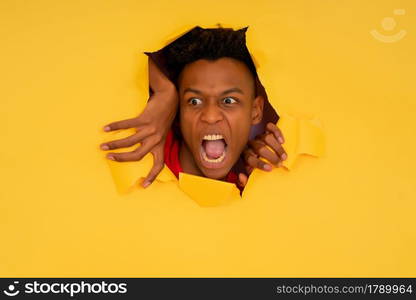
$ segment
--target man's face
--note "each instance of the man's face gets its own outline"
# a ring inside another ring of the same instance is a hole
[[[179,80],[180,114],[180,125],[185,144],[192,156],[194,163],[205,176],[214,179],[221,179],[225,177],[238,159],[248,140],[251,125],[260,122],[262,117],[263,99],[254,95],[254,80],[249,70],[245,64],[232,58],[221,58],[214,61],[202,59],[186,65],[181,74]]]

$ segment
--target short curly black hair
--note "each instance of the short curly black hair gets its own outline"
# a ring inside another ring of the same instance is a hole
[[[163,66],[159,66],[177,87],[179,76],[185,66],[200,59],[205,59],[213,61],[223,57],[229,57],[243,62],[248,68],[253,77],[255,83],[257,79],[257,75],[256,68],[246,45],[246,33],[248,26],[238,30],[234,30],[230,28],[209,28],[205,29],[197,26],[192,29],[157,52],[149,53],[145,53],[150,56],[156,58],[155,60],[160,62],[163,61]],[[256,84],[254,84],[254,92],[256,95]]]
[[[189,31],[158,51],[154,52],[145,52],[155,63],[164,74],[177,86],[177,81],[181,72],[186,65],[200,59],[216,60],[223,57],[230,57],[239,60],[245,64],[254,78],[254,96],[261,95],[265,100],[263,119],[275,123],[279,120],[279,116],[269,102],[265,89],[259,80],[253,60],[246,45],[246,35],[247,27],[238,30],[234,30],[229,28],[209,28],[205,29],[197,26]],[[177,125],[178,121],[175,122],[174,129],[175,134],[180,138],[180,130]],[[149,92],[152,92],[149,87]]]

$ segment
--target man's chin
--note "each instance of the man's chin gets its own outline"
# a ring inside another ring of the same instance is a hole
[[[228,174],[230,170],[229,168],[213,169],[209,169],[203,168],[201,170],[205,177],[216,180],[220,180],[225,178]]]

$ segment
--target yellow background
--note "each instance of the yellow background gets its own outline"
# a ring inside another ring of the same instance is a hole
[[[0,5],[0,126],[1,136],[0,159],[0,276],[416,276],[415,163],[415,53],[416,3],[412,1],[307,1],[103,1],[1,0]],[[279,111],[317,117],[323,122],[326,139],[326,156],[318,159],[303,156],[290,172],[279,170],[268,173],[257,172],[251,179],[243,199],[226,206],[202,208],[183,194],[176,183],[156,183],[147,190],[137,190],[125,196],[117,194],[108,166],[98,146],[106,137],[101,128],[105,123],[137,115],[147,99],[146,60],[142,52],[156,50],[174,34],[198,24],[231,24],[237,27],[249,25],[248,42],[258,64],[262,81],[272,102]],[[407,29],[407,36],[395,43],[387,44],[373,38],[369,30],[376,29],[385,34],[379,22],[387,16],[395,17],[398,26],[391,33]],[[394,16],[393,9],[406,9],[405,16]]]

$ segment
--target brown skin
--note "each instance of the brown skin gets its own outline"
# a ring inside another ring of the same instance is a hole
[[[167,132],[170,130],[176,111],[178,104],[178,95],[175,87],[158,68],[154,62],[149,58],[149,83],[154,93],[149,100],[145,110],[138,116],[134,118],[110,123],[103,127],[105,131],[133,128],[137,128],[137,133],[124,139],[109,142],[101,144],[101,149],[106,151],[119,148],[128,147],[141,143],[142,145],[133,151],[122,153],[108,153],[107,158],[120,162],[129,161],[138,161],[148,153],[151,152],[154,158],[154,164],[148,175],[142,183],[143,187],[147,187],[151,184],[162,169],[164,165],[163,154],[163,148]],[[254,167],[267,171],[272,171],[272,166],[259,159],[262,154],[271,157],[270,162],[276,161],[280,162],[286,159],[284,150],[281,145],[283,142],[283,136],[279,129],[273,124],[269,123],[266,128],[265,134],[269,134],[270,137],[266,139],[264,134],[256,137],[255,142],[250,142],[246,150],[244,150],[243,157],[247,166],[247,173],[250,174]],[[239,174],[239,185],[244,187],[247,181],[247,176],[244,174]],[[268,149],[266,145],[270,146],[273,150]]]
[[[119,162],[134,161],[138,161],[151,151],[154,159],[154,163],[152,168],[142,183],[143,188],[149,186],[156,178],[164,166],[164,145],[167,134],[175,117],[178,105],[178,98],[175,86],[159,69],[153,61],[149,57],[149,83],[153,93],[149,100],[144,110],[139,116],[134,118],[111,123],[104,127],[104,131],[110,131],[122,129],[134,128],[138,131],[129,137],[122,139],[108,142],[101,144],[100,148],[105,151],[127,147],[140,143],[142,144],[131,152],[115,153],[108,153],[106,158]]]
[[[264,100],[261,96],[254,97],[254,79],[246,65],[240,61],[226,57],[213,61],[202,59],[187,65],[181,73],[179,80],[179,104],[181,131],[184,139],[180,151],[180,160],[184,172],[214,179],[223,179],[227,175],[242,153],[248,141],[251,126],[261,122]],[[220,163],[208,163],[202,157],[202,138],[208,134],[222,134],[227,145],[225,159]]]
[[[253,140],[248,142],[248,147],[244,150],[243,155],[244,161],[246,165],[246,173],[250,175],[254,168],[257,168],[266,171],[270,171],[273,169],[271,165],[261,160],[260,157],[265,158],[274,165],[278,167],[282,167],[282,161],[287,160],[287,155],[282,146],[284,142],[283,135],[278,127],[272,123],[267,123],[265,133],[259,135]],[[242,187],[246,185],[248,178],[246,174],[240,173],[238,177],[238,185]]]

